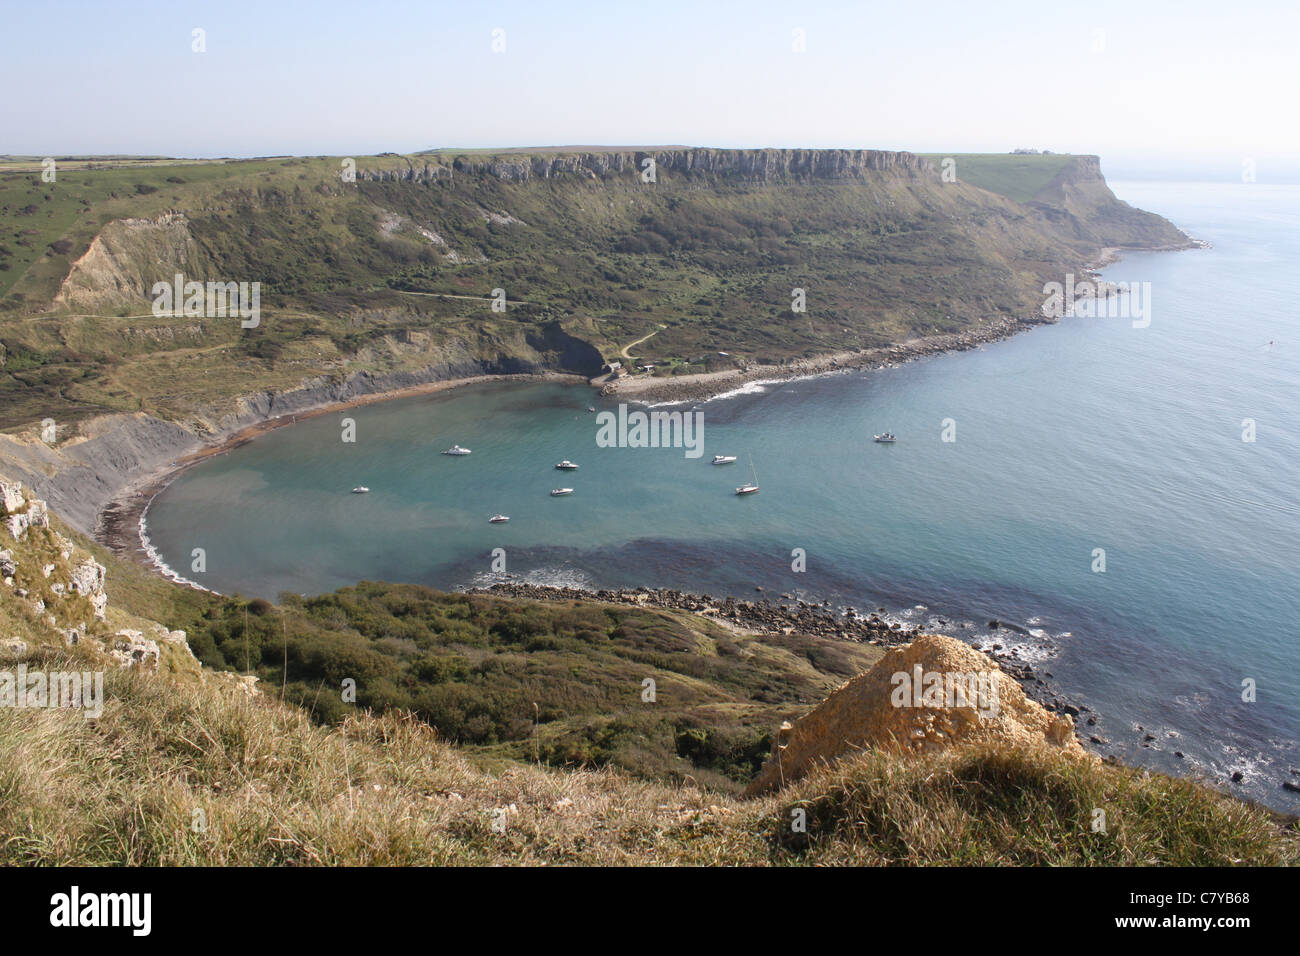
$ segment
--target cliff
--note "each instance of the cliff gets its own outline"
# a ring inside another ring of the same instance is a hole
[[[564,154],[478,156],[474,154],[437,154],[421,163],[419,157],[407,162],[405,168],[369,168],[357,171],[360,178],[376,181],[432,182],[453,179],[457,174],[493,177],[507,182],[522,183],[571,176],[603,179],[626,173],[642,175],[651,159],[656,173],[706,181],[742,181],[765,183],[825,180],[868,181],[874,173],[887,172],[937,180],[937,172],[929,162],[913,153],[875,150],[813,149],[734,149],[684,148],[647,151],[595,151]]]
[[[1185,249],[1194,245],[1188,236],[1167,220],[1118,200],[1103,177],[1099,156],[1072,156],[1069,164],[1035,194],[1027,204],[1042,214],[1048,222],[1068,235],[1106,247],[1163,250]]]

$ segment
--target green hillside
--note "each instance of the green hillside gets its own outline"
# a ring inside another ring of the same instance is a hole
[[[455,373],[559,369],[590,375],[625,345],[656,331],[637,353],[667,374],[758,362],[772,363],[967,329],[995,317],[1038,318],[1043,278],[1079,268],[1104,246],[1175,245],[1184,238],[1166,221],[1115,202],[1096,170],[1076,161],[1058,211],[1028,207],[966,182],[945,185],[934,167],[908,154],[823,151],[660,151],[656,182],[641,181],[642,153],[476,153],[356,158],[357,181],[345,182],[339,158],[290,158],[220,162],[68,160],[59,165],[55,183],[42,182],[39,162],[10,160],[0,168],[0,428],[52,417],[65,422],[100,412],[140,410],[175,420],[229,406],[242,394],[291,388],[305,380],[436,367]],[[261,283],[262,322],[254,329],[223,319],[154,317],[151,288],[180,272],[190,279]],[[1067,157],[1024,157],[1007,170],[978,157],[1000,191],[1025,167],[1020,194],[1031,192]],[[807,312],[791,311],[794,289],[805,289]],[[491,310],[493,289],[505,290],[507,311]]]

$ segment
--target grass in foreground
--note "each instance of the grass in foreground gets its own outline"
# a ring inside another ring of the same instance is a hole
[[[814,776],[782,793],[747,803],[703,789],[639,780],[613,770],[564,772],[513,762],[487,773],[417,719],[362,714],[331,730],[313,725],[303,711],[269,698],[248,697],[217,674],[201,685],[179,685],[160,677],[115,671],[107,676],[108,705],[97,723],[73,711],[0,710],[0,864],[89,865],[478,864],[1078,864],[1295,865],[1299,840],[1294,824],[1196,785],[1113,766],[1087,765],[1047,753],[964,751],[912,763],[870,754]],[[807,834],[791,833],[792,809],[807,810]],[[1107,833],[1090,831],[1094,807],[1107,810]],[[62,658],[30,659],[29,667],[57,668]]]

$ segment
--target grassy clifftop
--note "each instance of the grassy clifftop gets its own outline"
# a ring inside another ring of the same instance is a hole
[[[745,802],[695,785],[645,780],[618,770],[558,770],[520,762],[485,769],[416,719],[362,714],[333,729],[314,726],[301,709],[215,685],[176,685],[154,676],[120,672],[110,675],[105,716],[92,723],[76,712],[0,711],[0,862],[9,865],[425,865],[429,864],[776,865],[1295,865],[1297,833],[1263,812],[1185,782],[1111,766],[1094,767],[1048,751],[957,750],[913,762],[868,753],[815,774],[779,794]],[[1094,830],[1097,808],[1106,810],[1105,832]],[[807,828],[790,826],[801,812]]]

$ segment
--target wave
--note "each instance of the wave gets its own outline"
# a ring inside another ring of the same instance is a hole
[[[184,577],[168,565],[150,539],[148,535],[147,518],[148,511],[153,501],[152,497],[142,510],[138,524],[138,532],[142,550],[150,562],[160,574],[175,583],[205,592],[216,594],[220,593],[213,590]]]
[[[569,567],[540,567],[520,573],[481,571],[471,576],[469,588],[488,588],[496,584],[507,583],[524,584],[533,586],[572,589],[593,592],[600,589],[598,583],[589,575],[580,569]]]

